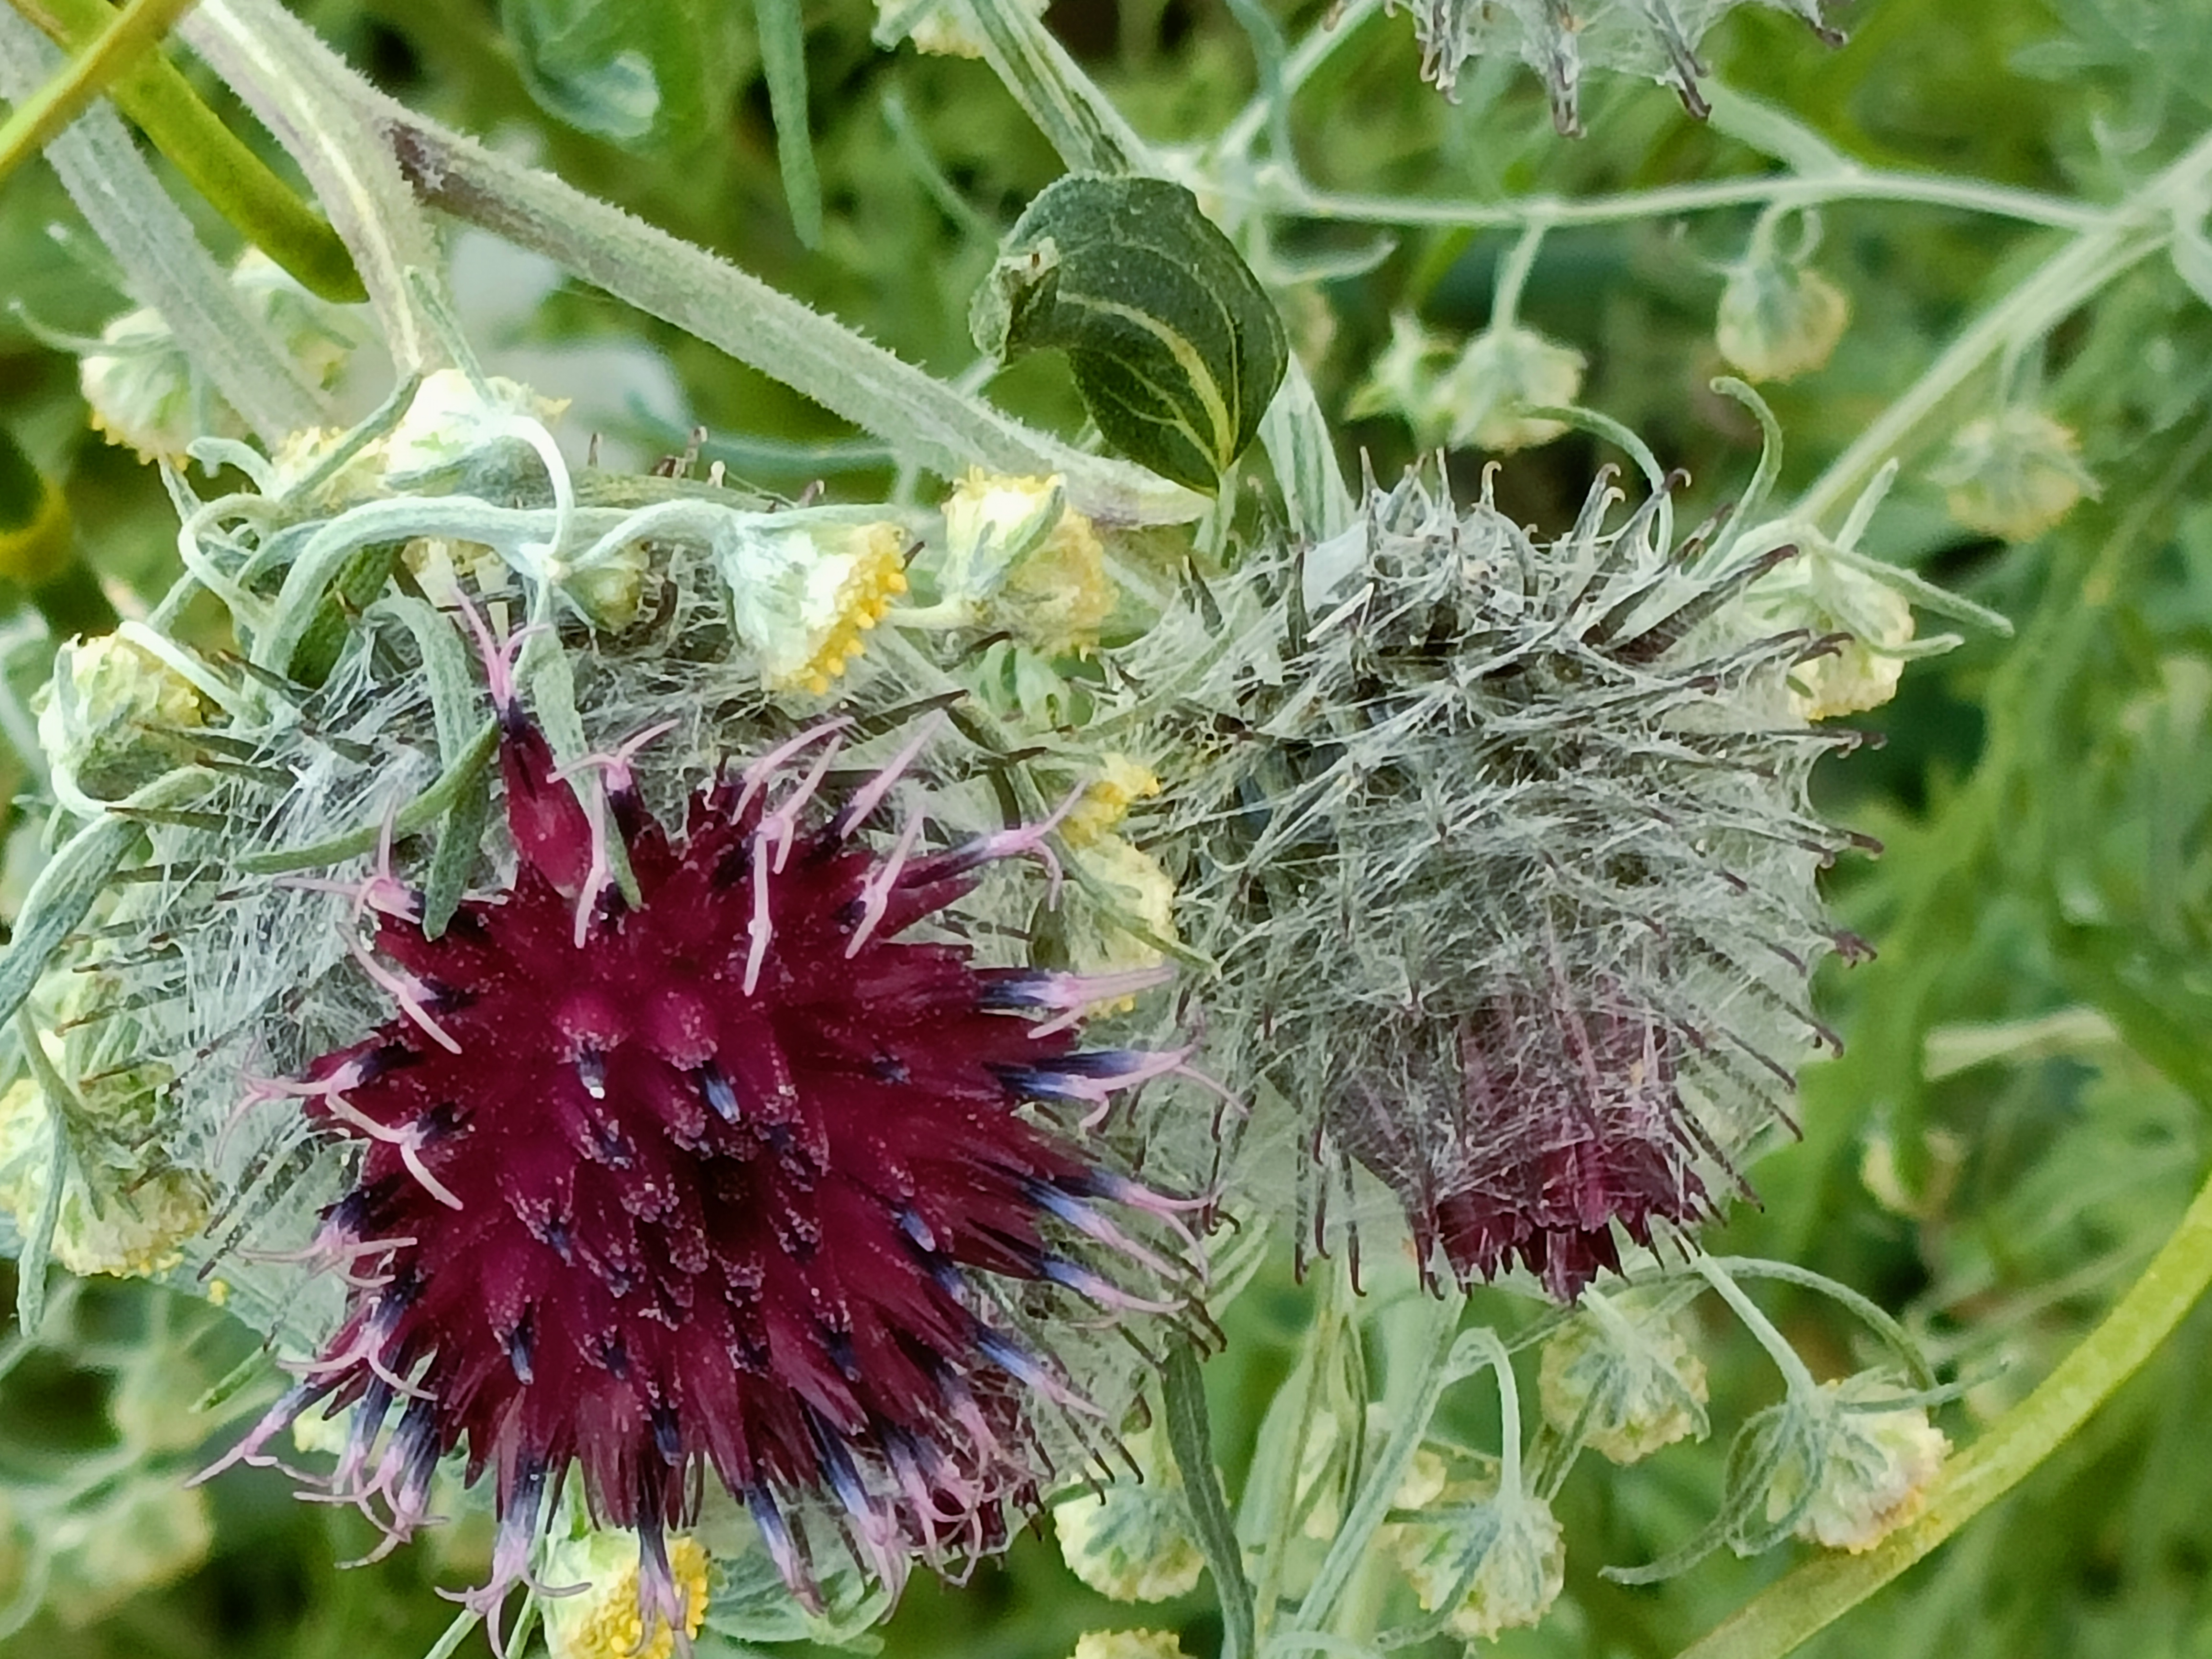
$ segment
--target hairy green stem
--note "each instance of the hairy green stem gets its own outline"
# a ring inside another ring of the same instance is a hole
[[[356,303],[368,296],[344,245],[327,222],[306,204],[210,110],[185,76],[163,53],[153,51],[122,70],[104,89],[198,193],[228,222],[310,291],[336,303]],[[15,9],[65,50],[83,50],[98,38],[114,15],[106,0],[12,0]]]
[[[1071,504],[1093,518],[1117,523],[1182,523],[1200,515],[1204,498],[1128,463],[1083,453],[955,389],[750,275],[549,175],[503,158],[416,116],[362,85],[356,94],[382,125],[427,200],[444,210],[551,258],[585,280],[731,354],[884,440],[898,453],[953,478],[975,465],[1002,471],[1061,473]]]
[[[420,296],[419,283],[441,280],[443,264],[434,233],[392,157],[349,94],[358,78],[313,33],[272,0],[202,0],[178,31],[255,112],[299,165],[352,255],[373,305],[395,368],[401,378],[447,365],[450,356]]]
[[[1986,1506],[2011,1489],[2078,1428],[2158,1348],[2212,1284],[2212,1181],[2205,1182],[2169,1240],[2111,1314],[2033,1392],[1945,1466],[1929,1491],[1921,1516],[1863,1554],[1822,1556],[1793,1571],[1682,1654],[1680,1659],[1771,1659],[1786,1654],[1929,1553]]]
[[[1167,1434],[1182,1479],[1201,1547],[1215,1583],[1223,1622],[1222,1659],[1253,1659],[1255,1624],[1252,1587],[1244,1575],[1236,1531],[1212,1459],[1208,1413],[1195,1348],[1188,1340],[1177,1340],[1168,1352],[1162,1381]]]

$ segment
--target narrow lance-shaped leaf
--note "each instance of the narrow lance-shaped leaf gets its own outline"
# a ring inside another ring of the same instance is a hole
[[[1224,235],[1205,217],[1191,191],[1167,180],[1065,176],[1036,198],[1014,228],[971,310],[971,330],[980,349],[1005,361],[1040,348],[1066,351],[1085,404],[1109,443],[1153,471],[1197,489],[1214,489],[1223,471],[1249,446],[1286,369],[1287,342],[1280,320],[1262,289]]]

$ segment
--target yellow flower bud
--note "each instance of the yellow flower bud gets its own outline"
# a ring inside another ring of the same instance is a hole
[[[55,775],[79,793],[97,800],[118,800],[182,764],[189,751],[173,732],[204,724],[205,710],[198,691],[172,667],[145,650],[116,636],[110,635],[65,643],[58,652],[39,715],[40,743]]]
[[[71,1273],[145,1278],[168,1271],[182,1261],[181,1244],[202,1231],[209,1212],[205,1188],[198,1178],[182,1171],[117,1170],[84,1156],[71,1160],[52,1243],[52,1257]],[[46,1200],[52,1169],[54,1120],[38,1084],[25,1078],[0,1095],[0,1206],[12,1212],[19,1231],[28,1231]]]
[[[737,632],[759,659],[763,683],[773,690],[803,689],[822,696],[865,649],[864,634],[876,627],[897,595],[906,591],[904,532],[896,523],[878,522],[859,526],[830,525],[795,526],[790,529],[751,527],[725,537],[720,550]]]
[[[649,1632],[641,1607],[637,1538],[629,1531],[601,1530],[555,1546],[550,1552],[546,1574],[551,1582],[588,1584],[580,1594],[547,1600],[544,1616],[551,1659],[672,1659],[678,1646],[677,1632],[656,1613]],[[684,1650],[702,1629],[708,1601],[709,1559],[705,1549],[691,1536],[676,1536],[665,1540],[672,1577],[683,1602]]]
[[[1175,1632],[1152,1630],[1089,1632],[1079,1638],[1071,1659],[1189,1659]]]
[[[1055,1506],[1052,1517],[1062,1556],[1071,1571],[1097,1592],[1116,1601],[1152,1602],[1173,1599],[1193,1589],[1206,1571],[1178,1471],[1152,1432],[1132,1437],[1128,1449],[1145,1478],[1106,1481],[1095,1494],[1085,1490]]]
[[[1158,796],[1161,787],[1159,779],[1150,769],[1120,753],[1109,753],[1101,757],[1099,775],[1061,823],[1060,837],[1068,847],[1081,848],[1092,844],[1120,823],[1135,799]]]
[[[1089,519],[1064,505],[1060,477],[993,476],[975,468],[945,502],[945,547],[940,580],[945,602],[967,608],[978,625],[1004,630],[1045,655],[1087,651],[1097,644],[1099,629],[1113,611],[1117,594],[1106,567],[1103,546]]]
[[[1905,659],[1899,653],[1915,637],[1915,620],[1908,600],[1879,577],[1832,556],[1832,549],[1808,535],[1799,554],[1754,582],[1741,600],[1741,615],[1760,630],[1808,629],[1817,635],[1845,635],[1849,637],[1826,654],[1794,665],[1788,682],[1790,702],[1800,719],[1816,720],[1874,709],[1890,701],[1902,676]]]
[[[1730,268],[1719,305],[1717,338],[1722,355],[1749,380],[1784,381],[1824,367],[1846,330],[1850,312],[1848,296],[1819,272],[1792,262],[1747,260]]]
[[[1616,1464],[1630,1464],[1675,1441],[1706,1433],[1707,1382],[1703,1362],[1691,1351],[1682,1326],[1671,1317],[1618,1304],[1593,1291],[1585,1292],[1581,1311],[1544,1346],[1540,1372],[1540,1395],[1546,1419],[1560,1435],[1572,1434],[1580,1423],[1584,1443]]]
[[[1400,1563],[1424,1610],[1436,1613],[1472,1569],[1473,1575],[1449,1621],[1451,1631],[1471,1640],[1492,1640],[1507,1628],[1534,1626],[1545,1617],[1564,1587],[1565,1547],[1559,1525],[1544,1501],[1520,1492],[1479,1497],[1437,1521],[1407,1524],[1399,1530]]]
[[[1893,1386],[1869,1373],[1821,1385],[1826,1434],[1818,1471],[1808,1470],[1802,1455],[1787,1455],[1775,1473],[1768,1491],[1767,1518],[1778,1522],[1801,1502],[1808,1480],[1817,1480],[1817,1491],[1794,1528],[1800,1538],[1855,1553],[1863,1552],[1920,1513],[1928,1489],[1950,1449],[1947,1437],[1928,1422],[1925,1408],[1915,1406],[1881,1412],[1851,1408],[1894,1394]]]
[[[1957,434],[1944,459],[1929,476],[1948,489],[1945,501],[1953,517],[1966,527],[2015,542],[2031,541],[2057,524],[2084,495],[2095,496],[2096,482],[2078,460],[2076,437],[2072,430],[2033,406],[2021,404],[1971,422]]]

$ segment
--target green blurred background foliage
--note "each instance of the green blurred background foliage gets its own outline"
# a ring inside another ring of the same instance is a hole
[[[1769,1158],[1714,1249],[1794,1261],[1873,1295],[1972,1384],[1943,1419],[1956,1438],[2020,1395],[2094,1322],[2164,1237],[2211,1162],[2212,698],[2212,312],[2163,259],[2119,278],[2050,339],[2042,402],[2075,430],[2102,492],[2039,539],[2013,546],[1959,529],[1913,451],[1869,546],[2014,617],[2020,631],[1910,666],[1896,701],[1868,717],[1887,746],[1821,771],[1825,808],[1888,849],[1832,872],[1833,901],[1882,958],[1823,975],[1825,1005],[1850,1051],[1806,1077],[1802,1143]],[[863,0],[811,0],[803,8],[810,126],[823,208],[818,246],[805,246],[788,210],[751,8],[699,0],[302,0],[298,10],[395,94],[714,250],[948,377],[971,367],[967,303],[1003,232],[1059,163],[981,63],[878,51]],[[136,1655],[413,1659],[449,1620],[430,1588],[483,1541],[468,1536],[340,1572],[371,1540],[356,1516],[293,1501],[280,1475],[241,1473],[207,1493],[205,1560],[162,1587],[110,1597],[165,1535],[134,1504],[167,1491],[227,1430],[189,1406],[251,1346],[241,1332],[179,1291],[101,1280],[69,1290],[37,1349],[0,1339],[0,1605],[24,1589],[27,1519],[60,1502],[88,1522],[42,1612],[5,1650],[45,1659]],[[1832,52],[1783,15],[1740,9],[1705,44],[1721,81],[1792,112],[1854,159],[2109,201],[2203,131],[2212,96],[2212,11],[2200,0],[1861,0]],[[2212,1652],[2212,1309],[2202,1309],[2081,1434],[1966,1533],[1813,1644],[1816,1653],[2140,1658]],[[1404,18],[1373,24],[1299,98],[1290,123],[1315,186],[1372,192],[1579,196],[1763,172],[1770,163],[1645,84],[1590,82],[1581,141],[1554,137],[1540,85],[1517,66],[1471,65],[1452,104],[1419,83]],[[1692,474],[1688,523],[1740,489],[1757,457],[1757,428],[1711,391],[1717,295],[1755,210],[1558,231],[1541,246],[1521,319],[1589,356],[1584,397]],[[91,334],[126,306],[50,173],[31,167],[0,193],[0,421],[67,495],[84,555],[115,593],[158,593],[173,568],[174,518],[155,472],[88,430],[72,357],[41,337]],[[1826,368],[1770,391],[1790,444],[1780,500],[1817,474],[1987,304],[2063,235],[1943,209],[1870,203],[1825,209],[1820,267],[1851,299],[1850,328]],[[1790,1564],[1718,1557],[1656,1589],[1608,1584],[1598,1566],[1651,1559],[1695,1530],[1717,1502],[1726,1432],[1623,1472],[1584,1459],[1558,1504],[1570,1544],[1567,1596],[1544,1627],[1504,1638],[1500,1655],[1668,1654]],[[644,341],[666,356],[684,419],[637,407],[602,417],[643,453],[675,449],[695,419],[738,472],[789,490],[819,475],[839,494],[889,487],[880,454],[798,395],[596,294],[560,286],[522,317],[509,345]],[[1200,143],[1253,92],[1251,47],[1219,0],[1060,0],[1048,22],[1150,141]],[[1340,412],[1404,311],[1456,337],[1482,325],[1511,233],[1396,233],[1364,270],[1292,290],[1287,320],[1326,410]],[[959,1589],[920,1582],[880,1638],[886,1655],[1058,1659],[1087,1628],[1178,1626],[1194,1654],[1218,1640],[1204,1590],[1160,1608],[1121,1608],[1080,1586],[1037,1534]],[[1289,1368],[1310,1302],[1275,1267],[1233,1310],[1206,1383],[1232,1495],[1262,1411]],[[1573,434],[1506,464],[1499,499],[1517,517],[1561,526],[1601,456]],[[1748,1337],[1714,1320],[1705,1330],[1715,1424],[1724,1430],[1774,1397],[1773,1378]],[[1864,1362],[1839,1310],[1778,1291],[1765,1301],[1822,1375]],[[1081,416],[1060,364],[1031,359],[999,378],[994,394],[1023,416],[1073,431]],[[1387,479],[1413,458],[1406,427],[1380,416],[1341,424],[1346,455]],[[1337,258],[1376,244],[1371,228],[1311,221],[1280,234],[1285,259]],[[667,70],[649,116],[605,65],[626,49]],[[46,672],[42,650],[17,648],[2,667],[25,700]],[[1451,1427],[1482,1444],[1494,1405],[1469,1387]],[[1954,428],[1999,395],[1986,374],[1958,401]],[[200,76],[219,110],[282,167],[250,119]],[[1294,39],[1322,10],[1273,5]],[[179,191],[219,249],[235,239]],[[0,798],[28,781],[0,750]]]

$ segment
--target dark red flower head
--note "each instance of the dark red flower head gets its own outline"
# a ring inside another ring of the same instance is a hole
[[[1558,981],[1524,996],[1502,995],[1458,1025],[1454,1054],[1437,1057],[1437,1077],[1420,1093],[1444,1107],[1435,1117],[1408,1111],[1404,1097],[1385,1097],[1372,1077],[1356,1079],[1330,1118],[1346,1151],[1382,1179],[1404,1205],[1424,1279],[1432,1278],[1439,1254],[1455,1279],[1492,1278],[1520,1259],[1562,1301],[1576,1298],[1601,1269],[1620,1272],[1619,1243],[1611,1224],[1648,1248],[1655,1218],[1685,1224],[1705,1218],[1711,1205],[1694,1164],[1724,1158],[1704,1140],[1677,1095],[1680,1034],[1648,1009],[1638,1009],[1620,985],[1602,983],[1580,996]],[[1419,1052],[1419,1037],[1407,1032],[1404,1053]]]
[[[421,1522],[436,1461],[465,1445],[470,1479],[493,1469],[501,1528],[489,1605],[523,1577],[544,1505],[574,1469],[598,1520],[639,1530],[647,1595],[671,1595],[660,1534],[692,1518],[706,1472],[747,1504],[793,1587],[811,1592],[799,1509],[824,1498],[862,1557],[895,1584],[910,1556],[972,1556],[1003,1540],[1006,1506],[1032,1504],[1042,1469],[1031,1425],[1038,1407],[1085,1408],[1076,1388],[1009,1315],[1056,1285],[1114,1310],[1144,1304],[1085,1263],[1099,1245],[1167,1279],[1182,1271],[1115,1225],[1100,1200],[1181,1231],[1173,1204],[1111,1170],[1024,1103],[1102,1108],[1112,1092],[1178,1066],[1181,1054],[1079,1049],[1071,1028],[1083,1006],[1127,988],[1026,969],[980,968],[945,925],[929,940],[902,937],[960,900],[989,860],[1045,850],[1038,826],[924,853],[915,812],[883,851],[860,833],[927,737],[834,809],[819,800],[838,727],[821,725],[695,794],[680,837],[643,810],[620,752],[581,790],[556,771],[547,741],[515,699],[503,658],[489,653],[517,873],[507,891],[464,902],[436,938],[388,866],[356,890],[360,914],[375,913],[374,954],[356,953],[400,1011],[368,1039],[314,1061],[301,1082],[270,1085],[362,1146],[356,1185],[326,1212],[308,1258],[343,1272],[351,1290],[343,1327],[233,1456],[258,1460],[270,1437],[317,1401],[355,1410],[332,1490],[375,1514],[395,1544]]]

